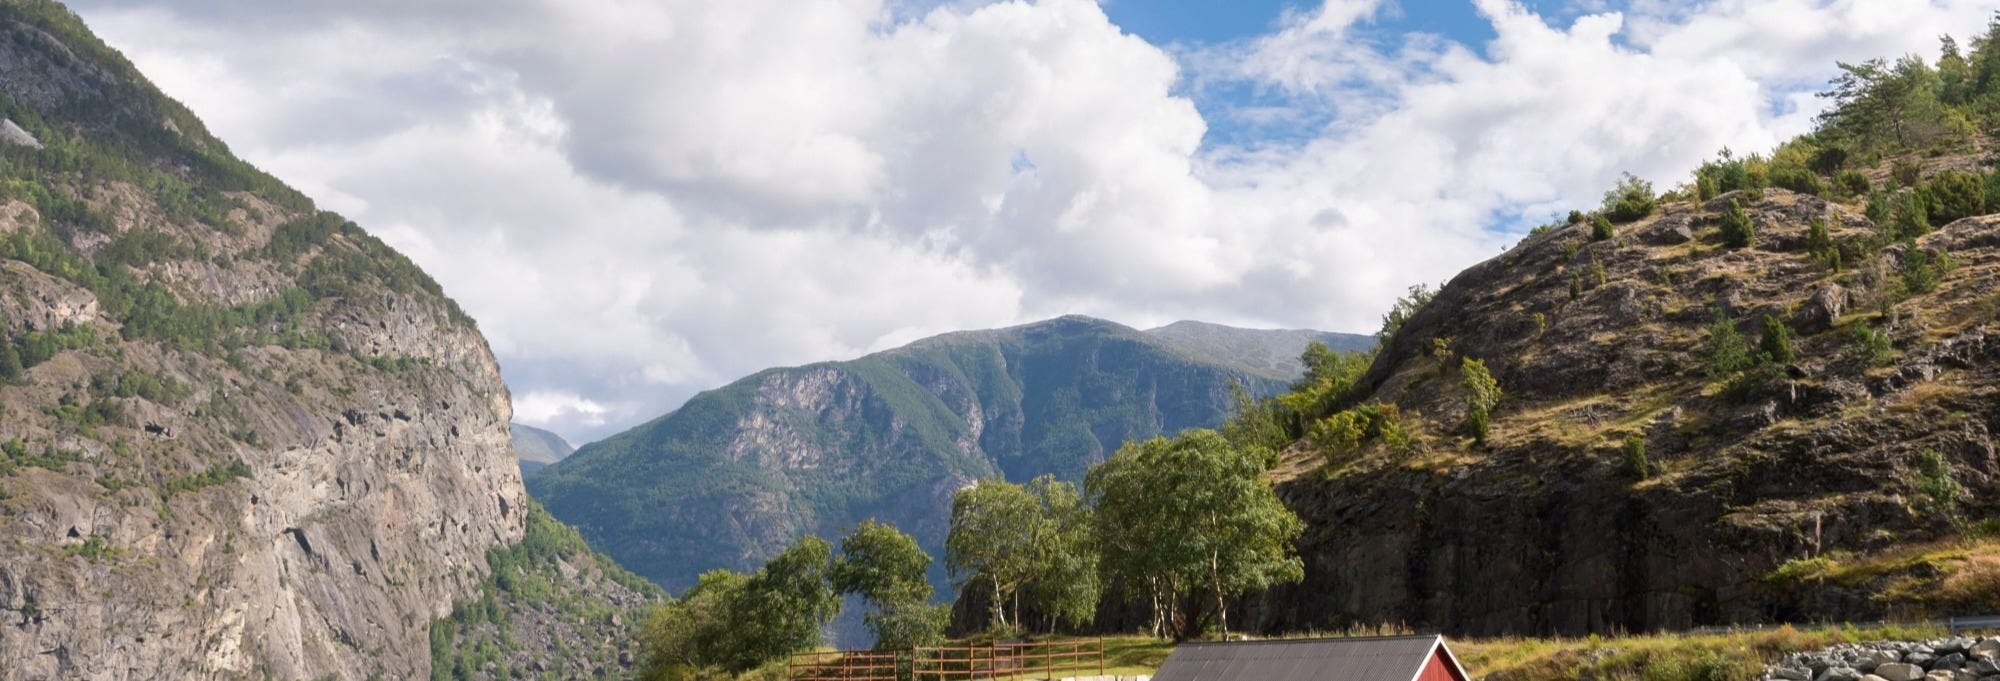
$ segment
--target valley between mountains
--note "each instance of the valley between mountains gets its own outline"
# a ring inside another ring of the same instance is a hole
[[[1764,153],[1721,152],[1673,188],[1632,177],[1438,286],[1413,286],[1370,335],[1239,328],[1189,321],[1146,330],[1075,314],[1001,329],[957,331],[853,359],[767,369],[702,393],[651,421],[579,448],[516,417],[488,337],[432,276],[370,232],[243,160],[59,2],[0,0],[0,679],[784,679],[791,654],[822,648],[1112,636],[1114,670],[1147,673],[1174,643],[1210,638],[1420,630],[1467,638],[1477,672],[1493,679],[1710,679],[1859,662],[1858,629],[1682,635],[1694,627],[1939,618],[2000,612],[2000,19],[1961,52],[1844,65],[1814,130]],[[1920,623],[1866,631],[1975,650]],[[1912,642],[1864,648],[1938,662]]]

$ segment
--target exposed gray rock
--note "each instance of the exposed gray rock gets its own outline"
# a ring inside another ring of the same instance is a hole
[[[10,119],[0,119],[0,140],[11,144],[39,149],[43,149],[43,144],[27,131]]]
[[[1907,663],[1890,663],[1879,666],[1873,673],[1888,681],[1917,681],[1925,677],[1926,671],[1923,667]]]
[[[2000,677],[2000,666],[1987,657],[1966,658],[1965,651],[1979,652],[2000,650],[2000,639],[1958,638],[1924,642],[1877,642],[1839,645],[1825,650],[1796,653],[1785,657],[1767,667],[1761,678],[1766,679],[1829,681],[1833,679],[1857,679],[1861,681],[1979,681],[1991,677]]]

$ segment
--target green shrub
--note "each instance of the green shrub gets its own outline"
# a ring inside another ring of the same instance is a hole
[[[1761,577],[1761,581],[1770,584],[1789,584],[1799,582],[1822,574],[1836,566],[1835,561],[1825,555],[1805,558],[1795,558],[1787,561]]]
[[[1808,253],[1812,259],[1836,271],[1840,269],[1842,258],[1841,251],[1831,236],[1824,219],[1816,217],[1810,221],[1807,239]]]
[[[1461,384],[1465,391],[1468,407],[1467,429],[1477,443],[1484,444],[1490,432],[1491,412],[1503,395],[1503,391],[1482,361],[1468,357],[1461,360]]]
[[[1912,246],[1905,251],[1902,260],[1901,274],[1905,290],[1911,294],[1920,294],[1929,293],[1937,289],[1944,277],[1956,267],[1956,261],[1947,253],[1940,252],[1934,255],[1927,251]]]
[[[1760,361],[1788,364],[1796,359],[1791,342],[1793,331],[1774,314],[1764,318],[1762,333],[1759,342],[1759,357]]]
[[[1850,156],[1848,150],[1843,147],[1831,145],[1815,148],[1807,165],[1811,170],[1822,175],[1832,175],[1841,171],[1846,165]]]
[[[1871,184],[1866,175],[1858,171],[1852,170],[1843,170],[1836,176],[1836,184],[1849,196],[1863,196],[1869,194],[1871,190]]]
[[[1592,239],[1595,241],[1609,240],[1615,237],[1615,228],[1612,222],[1603,215],[1599,214],[1592,222]]]
[[[1601,214],[1613,221],[1621,223],[1639,220],[1651,214],[1658,203],[1652,184],[1629,173],[1625,173],[1617,185],[1604,196]]]
[[[1400,329],[1426,305],[1435,297],[1438,291],[1431,289],[1427,284],[1418,284],[1409,288],[1407,294],[1396,301],[1382,319],[1382,325],[1377,334],[1378,343],[1385,344],[1389,343]]]
[[[1764,161],[1755,155],[1744,158],[1735,158],[1731,151],[1725,148],[1719,154],[1716,160],[1704,162],[1696,171],[1696,183],[1697,197],[1704,201],[1734,191],[1759,188],[1765,185]]]
[[[2000,209],[2000,169],[1986,176],[1983,183],[1984,201],[1985,205],[1989,211]]]
[[[1891,176],[1900,187],[1917,187],[1921,178],[1921,166],[1915,161],[1911,159],[1898,159],[1892,163]]]
[[[1380,441],[1398,454],[1407,454],[1414,447],[1414,437],[1402,426],[1400,412],[1394,405],[1382,403],[1359,404],[1315,422],[1309,430],[1308,438],[1329,460],[1335,460],[1357,451],[1368,443]]]
[[[1755,242],[1755,226],[1737,200],[1731,199],[1728,209],[1721,221],[1721,232],[1724,244],[1731,248],[1743,248],[1752,246]]]
[[[1725,315],[1721,309],[1716,308],[1713,320],[1707,328],[1707,336],[1703,353],[1705,374],[1712,380],[1722,380],[1749,367],[1752,359],[1746,340],[1736,327],[1735,323]]]
[[[1770,172],[1771,185],[1800,193],[1818,196],[1825,194],[1825,186],[1817,175],[1805,168],[1797,167],[1773,167]]]
[[[1949,462],[1942,453],[1934,449],[1925,449],[1919,454],[1918,473],[1914,482],[1914,487],[1920,496],[1919,509],[1932,515],[1957,516],[1959,497],[1963,491],[1962,485],[1956,480]]]
[[[1970,172],[1954,170],[1939,173],[1928,181],[1923,189],[1929,216],[1937,225],[1946,225],[1963,218],[1984,215],[1987,207],[1984,182],[1980,176]]]
[[[1912,239],[1929,233],[1933,227],[1929,217],[1928,201],[1921,191],[1911,191],[1902,194],[1893,201],[1892,216],[1893,234],[1898,239]]]
[[[1853,344],[1867,363],[1878,366],[1886,364],[1892,359],[1894,351],[1891,340],[1887,334],[1864,324],[1856,324],[1853,336]]]
[[[1888,194],[1879,191],[1870,193],[1863,214],[1880,228],[1887,228],[1891,226],[1890,222],[1893,216],[1893,205]]]
[[[1635,433],[1627,436],[1621,447],[1623,470],[1627,477],[1635,481],[1644,480],[1651,476],[1651,468],[1646,449],[1646,441],[1643,435]]]

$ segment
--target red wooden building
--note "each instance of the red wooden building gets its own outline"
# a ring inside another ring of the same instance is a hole
[[[1341,638],[1186,644],[1177,648],[1153,677],[1153,681],[1471,681],[1440,636],[1405,636],[1397,637]]]

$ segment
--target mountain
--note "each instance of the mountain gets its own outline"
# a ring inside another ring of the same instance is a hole
[[[2000,428],[2000,296],[2000,215],[1961,218],[1932,232],[1913,219],[1900,227],[1826,198],[1775,188],[1731,191],[1704,201],[1674,196],[1649,216],[1595,239],[1589,219],[1554,228],[1458,275],[1396,333],[1363,378],[1361,403],[1413,434],[1416,444],[1401,452],[1378,440],[1301,439],[1278,472],[1279,493],[1310,527],[1300,543],[1307,579],[1257,599],[1257,625],[1269,630],[1332,629],[1356,623],[1393,622],[1465,635],[1638,631],[1745,622],[1855,620],[1987,612],[1993,594],[1991,520],[2000,507],[1994,431]],[[1983,155],[1896,158],[1909,168],[1895,201],[1919,200]],[[1503,392],[1483,443],[1467,435],[1471,405],[1462,375],[1466,358],[1482,361]],[[1755,232],[1752,245],[1733,248],[1723,235],[1738,203]],[[1888,168],[1876,168],[1875,183],[1888,184]]]
[[[1361,353],[1375,346],[1375,336],[1307,330],[1268,330],[1246,329],[1196,321],[1180,321],[1166,326],[1150,329],[1144,332],[1196,358],[1222,363],[1250,374],[1287,381],[1294,380],[1305,372],[1299,358],[1308,343],[1319,342],[1336,351]]]
[[[454,638],[433,638],[432,623],[467,602],[498,612],[546,610],[541,594],[495,588],[495,555],[510,579],[559,571],[505,558],[536,530],[508,441],[509,399],[493,355],[470,319],[416,266],[369,234],[245,163],[59,4],[42,0],[0,0],[0,266],[0,622],[0,679],[99,678],[313,679],[422,678],[431,674],[434,640],[449,654]],[[577,601],[618,603],[610,590],[592,590]],[[577,623],[553,622],[538,630],[563,631]],[[657,597],[631,590],[624,602]]]
[[[577,526],[590,541],[633,570],[675,590],[689,586],[700,572],[715,568],[750,569],[805,532],[831,538],[870,516],[899,526],[939,557],[953,493],[977,480],[997,476],[1023,481],[1045,473],[1073,480],[1125,441],[1220,424],[1233,409],[1233,383],[1258,396],[1280,391],[1291,378],[1270,367],[1269,353],[1300,354],[1311,335],[1287,331],[1268,343],[1247,340],[1259,333],[1203,327],[1188,333],[1143,332],[1106,321],[1073,316],[1007,329],[952,333],[850,361],[768,370],[695,397],[673,413],[588,446],[533,477],[530,491],[558,518]],[[1237,339],[1244,356],[1204,357],[1192,345],[1163,338]]]
[[[558,434],[518,423],[514,423],[509,426],[510,436],[523,473],[531,474],[570,455],[576,450]]]

